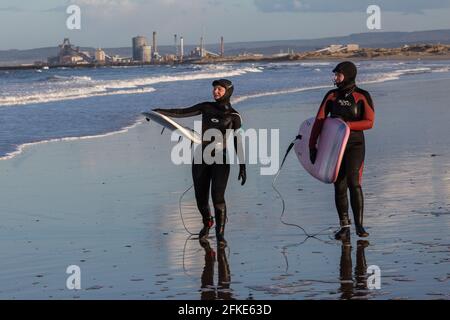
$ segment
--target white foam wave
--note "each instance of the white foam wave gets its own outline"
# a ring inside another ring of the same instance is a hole
[[[27,148],[36,145],[54,142],[69,141],[83,140],[100,138],[114,135],[119,134],[125,133],[144,122],[145,119],[139,118],[135,123],[129,126],[123,128],[117,131],[111,132],[104,134],[76,137],[69,137],[59,138],[44,140],[36,142],[26,143],[18,146],[16,151],[11,152],[0,158],[0,160],[6,160],[11,159],[20,154]]]
[[[428,73],[432,71],[432,69],[428,67],[418,67],[420,68],[406,69],[400,69],[395,71],[399,73],[401,74],[399,75],[415,74]]]
[[[263,71],[255,67],[249,67],[234,69],[218,67],[218,70],[202,72],[190,72],[174,75],[165,75],[150,77],[125,80],[93,80],[89,77],[69,77],[53,76],[52,78],[57,77],[57,82],[71,81],[75,80],[79,82],[87,81],[87,84],[77,83],[77,87],[58,87],[56,88],[48,87],[44,89],[40,88],[38,92],[25,92],[25,94],[0,96],[0,106],[9,106],[51,102],[103,96],[126,94],[137,94],[153,92],[155,89],[147,86],[159,83],[200,80],[207,79],[241,76],[248,73],[259,73]]]
[[[450,67],[448,66],[445,67],[437,68],[433,70],[432,71],[432,72],[437,73],[439,73],[450,72]]]
[[[331,87],[328,85],[321,85],[323,86],[302,87],[289,89],[274,91],[264,92],[253,94],[236,97],[236,98],[232,100],[232,104],[237,104],[247,100],[257,98],[269,96],[278,95],[289,94],[313,90],[329,88]]]
[[[295,66],[293,67],[298,67],[298,66],[311,68],[316,67],[330,66],[332,64],[329,62],[308,62],[288,61],[285,61],[281,62],[271,62],[266,65],[270,68],[286,67],[290,67]]]
[[[388,81],[399,80],[401,76],[413,75],[418,74],[429,73],[433,72],[433,69],[426,67],[419,67],[421,68],[405,69],[399,69],[391,72],[387,72],[378,74],[372,79],[361,82],[361,83],[365,84],[376,83],[380,83]]]
[[[415,74],[432,72],[432,68],[420,67],[422,68],[406,69],[401,69],[391,72],[382,73],[378,75],[373,79],[366,80],[359,83],[364,84],[379,83],[389,81],[398,80],[401,76]],[[249,99],[259,98],[267,96],[288,94],[320,89],[331,88],[331,85],[322,85],[320,86],[304,87],[296,88],[274,91],[265,92],[253,94],[237,97],[231,101],[235,104],[240,103]],[[447,70],[442,72],[450,71],[448,67],[447,69],[442,68],[442,70]],[[434,70],[433,70],[435,72],[439,72]]]
[[[150,93],[155,91],[155,89],[150,87],[125,90],[127,89],[122,90],[108,91],[109,87],[101,86],[95,86],[93,87],[76,88],[64,90],[53,90],[49,92],[29,94],[29,95],[10,96],[0,97],[0,106],[14,106],[30,104],[43,103],[50,102],[71,100],[94,97],[110,96],[114,95],[137,94]]]
[[[207,65],[199,65],[197,69],[204,71],[218,71],[229,70],[230,66],[231,65],[223,64],[209,64]]]
[[[369,80],[361,81],[362,85],[363,84],[380,83],[388,81],[398,80],[400,78],[400,74],[397,72],[386,72],[388,73],[383,73],[376,75],[372,78]]]
[[[88,76],[68,76],[52,75],[54,76],[50,76],[45,79],[46,81],[55,82],[61,82],[80,81],[84,81],[84,82],[93,80],[92,79],[92,78]]]
[[[299,64],[302,66],[307,67],[324,66],[328,66],[332,64],[329,62],[303,62]]]
[[[231,70],[226,70],[218,72],[191,72],[182,74],[174,75],[165,75],[154,77],[141,78],[129,80],[121,80],[109,81],[107,85],[104,85],[110,88],[118,88],[143,86],[154,85],[152,84],[171,82],[186,81],[201,80],[205,79],[222,78],[228,77],[239,76],[249,73],[259,73],[264,71],[257,68],[251,67],[242,68]]]

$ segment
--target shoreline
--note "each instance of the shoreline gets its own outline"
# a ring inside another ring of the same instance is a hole
[[[0,156],[0,161],[10,160],[23,153],[26,148],[36,145],[57,142],[72,141],[90,139],[95,139],[128,132],[131,129],[136,127],[145,122],[144,118],[138,117],[133,124],[118,129],[110,132],[83,136],[75,136],[55,138],[33,142],[28,142],[18,145],[17,149],[2,156]],[[330,87],[332,86],[327,84],[310,87],[304,87],[284,89],[279,91],[273,91],[254,93],[235,97],[232,103],[239,104],[248,100],[262,98],[269,96],[286,95],[298,93],[306,91],[318,90]],[[401,80],[396,75],[395,77],[371,81],[364,81],[360,82],[361,85],[366,84],[373,84]],[[319,62],[327,59],[322,60],[314,60]]]
[[[101,64],[87,64],[65,65],[24,65],[0,66],[0,71],[36,70],[42,70],[43,68],[54,69],[64,68],[73,69],[86,69],[124,67],[135,67],[158,66],[191,65],[216,64],[217,65],[232,63],[253,63],[262,62],[266,63],[275,62],[298,62],[305,61],[309,62],[320,61],[340,61],[344,60],[361,61],[394,61],[403,60],[407,61],[422,60],[436,61],[443,60],[450,60],[450,53],[446,54],[430,54],[400,55],[396,54],[390,55],[370,57],[352,56],[353,55],[335,56],[327,55],[307,57],[298,57],[298,54],[288,55],[281,57],[254,57],[250,56],[208,59],[194,60],[189,60],[181,62],[159,63],[135,63]]]
[[[397,55],[374,57],[369,58],[363,57],[336,57],[330,56],[316,57],[294,58],[290,57],[276,58],[251,58],[243,59],[236,61],[231,60],[217,61],[212,60],[208,61],[198,61],[193,64],[214,64],[237,63],[264,62],[283,62],[287,61],[292,62],[299,62],[303,61],[312,62],[316,61],[320,62],[325,61],[340,61],[344,60],[361,61],[390,61],[407,60],[405,61],[424,60],[436,61],[443,60],[450,60],[450,53],[445,55],[411,55],[407,56]]]
[[[138,118],[134,124],[125,127],[115,131],[109,132],[103,134],[93,135],[74,137],[67,137],[57,138],[39,141],[25,143],[18,146],[17,150],[6,154],[4,156],[0,156],[0,161],[10,160],[23,153],[28,147],[32,147],[36,145],[51,143],[56,142],[62,142],[83,140],[94,139],[102,138],[114,135],[119,134],[125,133],[143,123],[144,123],[144,119]]]

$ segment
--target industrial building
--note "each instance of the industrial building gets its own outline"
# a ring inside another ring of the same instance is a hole
[[[133,61],[140,62],[148,63],[151,62],[152,58],[151,50],[151,46],[148,45],[147,38],[143,36],[137,36],[132,39],[132,50],[133,52],[132,57]]]
[[[215,53],[207,50],[206,51],[204,43],[204,39],[202,36],[200,39],[200,45],[199,47],[195,47],[190,53],[190,58],[193,59],[201,59],[207,57],[219,57],[224,55],[224,46],[223,37],[221,37],[220,48],[219,47],[220,53],[220,54]]]
[[[48,58],[48,62],[50,65],[63,64],[61,65],[68,64],[86,64],[93,63],[94,59],[88,52],[81,51],[79,47],[76,47],[71,44],[69,39],[65,38],[62,44],[58,46],[59,50],[58,56]]]
[[[224,57],[224,40],[222,36],[220,39],[218,53],[212,52],[205,49],[204,37],[200,37],[200,45],[194,48],[187,54],[185,54],[184,37],[174,34],[173,47],[173,52],[166,52],[163,56],[158,53],[157,34],[155,30],[152,35],[152,44],[151,46],[145,36],[137,36],[132,38],[132,53],[131,57],[121,57],[117,55],[108,55],[103,49],[99,48],[95,49],[92,53],[80,50],[80,48],[71,44],[69,39],[65,38],[62,44],[57,47],[59,51],[57,56],[48,58],[48,64],[52,66],[71,65],[102,65],[131,64],[142,63],[146,64],[151,63],[157,64],[162,63],[179,63],[191,61],[201,60],[205,58],[213,58]]]
[[[151,53],[152,47],[147,45],[140,47],[140,61],[146,63],[150,63],[152,59]]]
[[[317,53],[324,52],[335,53],[343,51],[351,52],[352,51],[356,51],[360,49],[359,45],[357,44],[355,44],[339,45],[334,44],[327,47],[316,51]]]
[[[49,65],[74,65],[101,64],[112,63],[121,59],[122,58],[116,57],[112,57],[106,54],[105,51],[100,48],[96,49],[92,56],[88,51],[81,51],[80,47],[76,47],[71,44],[69,39],[65,38],[62,44],[58,46],[59,50],[58,55],[54,57],[50,57],[47,59]]]
[[[102,49],[98,48],[95,52],[95,61],[98,63],[105,63],[106,61],[106,55],[104,51]]]

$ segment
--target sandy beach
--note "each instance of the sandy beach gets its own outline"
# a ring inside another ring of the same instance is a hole
[[[305,239],[300,230],[280,224],[281,202],[271,186],[273,176],[260,176],[258,165],[248,165],[248,183],[243,187],[237,182],[237,166],[232,167],[226,196],[229,213],[226,235],[229,245],[225,250],[217,251],[215,239],[211,237],[211,250],[202,248],[197,240],[189,238],[181,222],[178,206],[179,197],[192,183],[190,165],[175,166],[170,162],[171,136],[155,124],[141,123],[127,132],[99,138],[32,145],[12,159],[0,161],[1,183],[0,249],[2,253],[0,273],[0,299],[317,299],[450,299],[450,170],[448,92],[450,81],[448,74],[434,79],[410,78],[361,86],[371,92],[375,102],[376,114],[375,128],[366,132],[366,156],[363,188],[366,198],[365,223],[370,233],[369,243],[359,243],[354,235],[350,247],[345,247],[330,238],[338,222],[331,186],[316,181],[301,168],[294,154],[290,155],[276,184],[286,202],[285,220],[302,226],[312,233],[332,228],[315,238]],[[280,128],[280,158],[296,133],[301,122],[315,114],[326,89],[248,99],[235,105],[244,118],[246,128]],[[192,189],[181,202],[187,228],[196,232],[201,227]],[[369,290],[363,285],[364,267],[377,265],[381,271],[381,289]],[[66,289],[67,269],[72,264],[81,268],[81,290]]]

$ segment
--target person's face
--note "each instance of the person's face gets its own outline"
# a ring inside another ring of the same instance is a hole
[[[343,82],[345,77],[343,73],[337,72],[335,72],[334,77],[334,82],[337,84],[339,84]]]
[[[215,100],[218,100],[224,96],[226,92],[226,89],[224,87],[220,86],[214,86],[213,91],[213,96]]]

